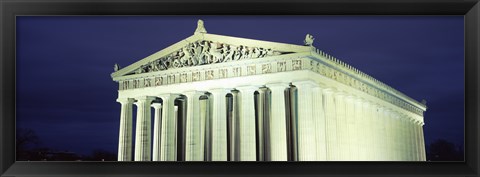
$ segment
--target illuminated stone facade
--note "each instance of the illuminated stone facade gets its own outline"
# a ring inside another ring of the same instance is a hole
[[[111,75],[114,81],[119,83],[118,100],[121,105],[121,109],[118,156],[118,161],[336,161],[425,161],[425,149],[423,131],[423,113],[426,109],[425,102],[418,102],[341,61],[313,47],[313,37],[307,34],[303,45],[296,45],[209,34],[203,26],[203,22],[199,21],[197,29],[193,35],[143,59],[124,68],[115,65],[115,72]],[[136,105],[136,119],[133,123],[133,106]],[[134,122],[136,127],[133,135]]]

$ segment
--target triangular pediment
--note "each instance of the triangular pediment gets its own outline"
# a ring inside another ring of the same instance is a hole
[[[242,38],[204,33],[195,33],[195,34],[168,47],[126,67],[115,72],[111,75],[114,79],[119,77],[138,74],[168,70],[179,68],[192,67],[211,64],[233,62],[242,60],[259,59],[269,57],[310,51],[312,47],[306,46],[289,44]]]

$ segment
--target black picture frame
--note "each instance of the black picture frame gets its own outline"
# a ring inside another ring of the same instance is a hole
[[[301,175],[324,176],[334,175],[339,176],[369,176],[373,175],[392,176],[403,175],[414,176],[439,175],[456,176],[479,176],[479,130],[480,125],[478,120],[479,96],[478,92],[479,85],[480,31],[480,4],[478,0],[415,0],[361,0],[357,1],[349,0],[303,0],[297,1],[235,0],[226,2],[219,0],[210,0],[199,2],[188,0],[173,1],[129,0],[94,1],[82,0],[70,0],[66,1],[48,0],[31,1],[27,0],[0,0],[1,19],[0,24],[1,43],[0,50],[1,58],[0,63],[1,71],[0,84],[1,88],[0,97],[0,158],[0,176],[157,176],[280,176],[297,176]],[[202,15],[464,15],[465,21],[465,162],[305,162],[163,162],[159,163],[145,162],[15,162],[15,32],[15,17],[20,15]]]

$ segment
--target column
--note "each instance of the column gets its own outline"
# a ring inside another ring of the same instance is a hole
[[[132,108],[132,104],[134,100],[129,98],[120,98],[116,100],[121,104],[120,124],[119,133],[118,158],[117,161],[131,161],[132,159]]]
[[[211,161],[210,157],[211,157],[210,143],[211,138],[210,133],[210,119],[210,115],[209,100],[207,96],[202,96],[199,101],[200,107],[200,135],[201,141],[200,139],[201,145],[199,146],[204,147],[200,149],[200,154],[203,154],[204,158],[202,159],[205,161]]]
[[[364,141],[366,142],[366,154],[365,152],[366,159],[364,160],[368,161],[372,161],[375,160],[374,157],[374,153],[375,153],[373,148],[374,144],[373,139],[373,134],[372,125],[373,123],[372,118],[372,114],[371,108],[372,106],[369,101],[365,100],[363,107],[364,109],[363,108],[364,113],[365,137]]]
[[[229,131],[231,132],[230,137],[230,146],[231,144],[230,151],[230,157],[231,161],[239,161],[240,157],[239,150],[240,152],[240,145],[239,147],[240,141],[240,137],[241,135],[239,131],[240,124],[239,117],[240,117],[239,112],[239,95],[239,91],[237,90],[233,90],[231,91],[232,97],[232,109],[230,125],[231,130]]]
[[[385,124],[386,142],[386,152],[387,160],[390,161],[394,160],[393,157],[393,148],[392,141],[393,143],[392,128],[392,114],[393,114],[392,110],[388,109],[386,109],[384,118],[385,120]]]
[[[259,88],[257,97],[256,102],[257,102],[256,107],[256,120],[256,141],[257,161],[265,161],[266,152],[265,149],[267,145],[266,141],[267,127],[266,129],[268,113],[266,113],[267,109],[266,104],[267,104],[266,99],[266,95],[269,89],[265,88]]]
[[[200,97],[205,93],[197,91],[190,91],[183,93],[187,98],[187,105],[186,128],[186,136],[185,159],[187,161],[204,161],[203,147],[204,149],[202,142],[203,138],[201,138],[202,132],[201,125],[202,123],[200,117]]]
[[[337,148],[336,127],[336,114],[335,107],[334,94],[334,90],[331,88],[325,88],[327,89],[323,89],[324,100],[323,109],[324,107],[326,126],[326,142],[327,146],[326,153],[326,157],[327,161],[329,161],[338,160],[338,159],[335,155],[338,150]]]
[[[255,123],[255,117],[254,96],[254,92],[259,87],[249,86],[237,87],[240,92],[238,96],[240,97],[240,125],[239,129],[240,137],[240,141],[239,145],[240,147],[239,151],[240,155],[240,161],[256,161],[256,154]]]
[[[355,98],[351,95],[347,95],[345,99],[345,109],[346,111],[345,124],[344,126],[346,130],[345,133],[345,148],[346,148],[344,153],[345,155],[345,160],[354,160],[357,158],[353,156],[358,155],[353,152],[356,147],[353,143],[355,140],[354,127],[355,113],[353,99]]]
[[[269,126],[268,141],[269,147],[267,151],[269,153],[267,161],[287,161],[287,143],[286,120],[285,90],[290,86],[286,83],[276,83],[270,84],[265,85],[271,90],[271,108],[269,120]]]
[[[315,130],[315,125],[313,119],[313,109],[312,104],[313,88],[317,86],[316,82],[308,81],[299,81],[291,83],[297,87],[297,103],[296,107],[298,111],[297,114],[297,121],[298,153],[298,161],[316,161],[316,153]]]
[[[153,144],[153,155],[152,160],[155,161],[160,161],[160,150],[161,144],[160,140],[161,136],[161,112],[162,104],[160,103],[152,103],[151,105],[154,109],[154,125]]]
[[[346,115],[345,108],[345,93],[341,92],[337,92],[335,95],[335,100],[336,120],[336,131],[337,137],[336,135],[337,143],[336,151],[337,153],[335,155],[339,161],[346,160],[345,158],[346,144],[345,137],[346,139],[346,131],[345,127],[344,127],[346,123],[345,119]]]
[[[327,150],[326,141],[326,124],[324,108],[323,94],[323,90],[319,87],[314,87],[313,90],[313,102],[312,100],[313,109],[312,107],[313,113],[313,117],[315,126],[316,152],[316,160],[319,161],[326,161],[327,159],[327,153],[326,148]]]
[[[425,143],[424,138],[423,127],[424,123],[422,121],[421,124],[417,127],[419,127],[420,141],[420,153],[421,151],[420,158],[421,156],[420,160],[422,161],[426,161]]]
[[[362,161],[366,158],[364,154],[365,154],[366,148],[365,150],[366,145],[364,140],[363,140],[365,136],[363,131],[365,128],[363,122],[364,121],[363,114],[363,101],[362,99],[357,97],[355,100],[355,146],[356,160]]]
[[[227,115],[226,98],[226,94],[230,91],[223,88],[218,89],[213,89],[209,91],[212,95],[211,104],[212,108],[211,129],[212,136],[211,145],[211,161],[227,161]]]
[[[177,150],[176,143],[176,118],[174,101],[178,95],[174,94],[163,94],[159,96],[163,102],[162,121],[161,130],[161,134],[160,161],[176,161],[176,148]]]
[[[377,114],[378,116],[376,125],[379,126],[379,132],[376,133],[379,135],[379,148],[380,148],[378,153],[380,154],[379,160],[385,161],[388,160],[387,155],[387,139],[385,125],[386,121],[384,120],[386,119],[385,114],[385,110],[386,108],[382,106],[379,106]]]
[[[136,129],[135,140],[135,154],[134,161],[151,161],[151,112],[150,107],[151,102],[155,99],[155,97],[143,96],[144,97],[137,98],[137,102],[135,104],[137,107]]]
[[[408,133],[408,152],[409,156],[408,160],[411,161],[415,161],[414,143],[412,140],[413,138],[412,119],[410,116],[407,122],[408,124],[407,123]]]

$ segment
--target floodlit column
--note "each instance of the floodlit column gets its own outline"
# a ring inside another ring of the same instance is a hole
[[[154,97],[145,96],[137,98],[137,102],[134,104],[137,106],[137,110],[135,142],[135,154],[134,161],[151,161],[151,112],[150,107],[151,102],[156,98]]]
[[[203,147],[204,149],[202,142],[200,142],[204,139],[200,137],[202,134],[201,124],[202,124],[200,117],[200,97],[205,93],[197,91],[191,91],[183,93],[187,98],[187,105],[186,128],[186,136],[185,159],[187,161],[204,161]]]
[[[399,140],[398,142],[399,136],[399,118],[400,116],[398,114],[394,116],[393,123],[393,139],[394,143],[393,144],[394,156],[394,160],[399,161],[401,156],[399,150]]]
[[[338,150],[337,148],[336,127],[336,114],[335,107],[334,94],[334,90],[331,88],[325,88],[327,89],[323,89],[324,99],[324,103],[323,105],[325,114],[326,130],[326,159],[329,161],[333,161],[338,159],[335,155]]]
[[[420,153],[421,151],[420,158],[421,156],[420,160],[422,161],[426,161],[426,157],[425,146],[424,142],[425,144],[424,138],[423,127],[424,123],[422,121],[421,124],[417,127],[419,127],[420,143]]]
[[[286,113],[285,96],[284,91],[290,86],[286,83],[276,83],[274,84],[269,84],[265,85],[271,90],[271,107],[269,124],[268,143],[269,145],[267,151],[269,154],[267,161],[287,161],[287,153],[286,120]]]
[[[386,121],[384,120],[386,119],[385,114],[385,109],[383,106],[379,106],[377,113],[378,116],[376,125],[379,126],[379,132],[376,133],[379,134],[379,156],[380,154],[379,160],[385,161],[388,160],[387,155],[387,147],[386,145],[387,141],[385,125]]]
[[[363,121],[364,121],[363,114],[363,101],[362,99],[357,97],[357,99],[355,99],[355,143],[354,141],[355,146],[354,149],[355,149],[354,153],[356,154],[356,160],[364,160],[365,158],[364,154],[366,150],[365,147],[366,145],[364,139],[365,136],[363,132],[364,128],[365,129]]]
[[[268,139],[268,129],[266,126],[268,125],[268,121],[269,113],[267,113],[267,112],[269,108],[267,108],[269,103],[266,99],[268,93],[268,89],[263,87],[258,89],[258,94],[256,100],[257,101],[256,108],[256,118],[257,116],[256,125],[257,132],[256,136],[257,140],[256,139],[257,147],[257,161],[265,161],[265,157],[268,155],[266,149],[268,145],[266,142]]]
[[[351,95],[347,95],[345,98],[345,109],[346,111],[345,124],[344,126],[346,130],[345,133],[345,148],[346,148],[344,153],[345,155],[345,160],[353,160],[357,158],[353,157],[357,155],[353,152],[356,147],[353,143],[355,138],[354,129],[355,131],[354,126],[355,114],[353,99],[355,98]]]
[[[211,142],[211,161],[227,161],[227,119],[226,94],[229,93],[229,90],[222,88],[217,89],[209,90],[212,95],[211,104],[212,105],[211,130],[212,137]]]
[[[316,152],[317,157],[316,160],[319,161],[326,161],[327,152],[326,149],[327,149],[326,144],[326,123],[324,109],[323,92],[322,88],[318,87],[314,87],[316,88],[313,88],[313,102],[312,100],[313,109],[312,107],[313,113],[313,117],[315,126]]]
[[[346,160],[345,158],[346,144],[345,137],[346,139],[346,131],[347,131],[345,127],[346,121],[345,122],[346,117],[345,106],[345,94],[342,92],[337,92],[335,96],[335,100],[336,120],[336,129],[337,137],[336,135],[337,143],[337,150],[335,155],[339,161]]]
[[[176,122],[177,122],[176,118],[174,102],[178,95],[174,94],[163,94],[158,96],[163,100],[162,122],[161,129],[161,134],[160,161],[176,161],[176,149],[177,151],[176,142]]]
[[[152,160],[155,161],[160,161],[160,150],[161,144],[160,140],[161,134],[161,112],[162,104],[160,103],[152,103],[151,105],[154,109],[154,125],[153,144],[153,152]]]
[[[410,156],[409,155],[409,160],[411,161],[415,161],[418,159],[415,159],[415,141],[414,132],[415,132],[413,128],[415,127],[412,125],[416,125],[414,123],[413,117],[412,119],[411,116],[408,122],[408,148]]]
[[[240,97],[240,123],[239,131],[240,135],[240,140],[239,145],[240,147],[239,152],[240,156],[239,161],[256,161],[256,148],[255,125],[255,117],[254,94],[255,90],[259,87],[249,86],[235,88],[241,92],[237,95]]]
[[[373,123],[372,118],[372,114],[371,107],[372,107],[369,101],[366,100],[364,103],[364,113],[365,121],[364,119],[365,131],[365,137],[364,141],[366,141],[366,159],[364,160],[370,161],[374,160],[374,152],[375,154],[373,147],[373,132],[371,127]]]
[[[298,109],[297,118],[297,122],[298,130],[297,128],[298,146],[298,161],[312,161],[316,160],[316,153],[315,130],[315,125],[313,120],[312,101],[313,92],[313,88],[317,86],[316,82],[308,81],[299,81],[291,83],[297,87],[297,111]]]
[[[393,141],[392,122],[392,114],[393,114],[392,110],[388,109],[386,109],[384,113],[385,114],[384,119],[385,119],[385,123],[386,145],[386,159],[390,161],[394,160],[393,157]]]
[[[120,98],[116,100],[121,104],[120,124],[119,133],[118,158],[117,161],[131,161],[132,159],[132,126],[132,104],[134,100],[129,98]]]

